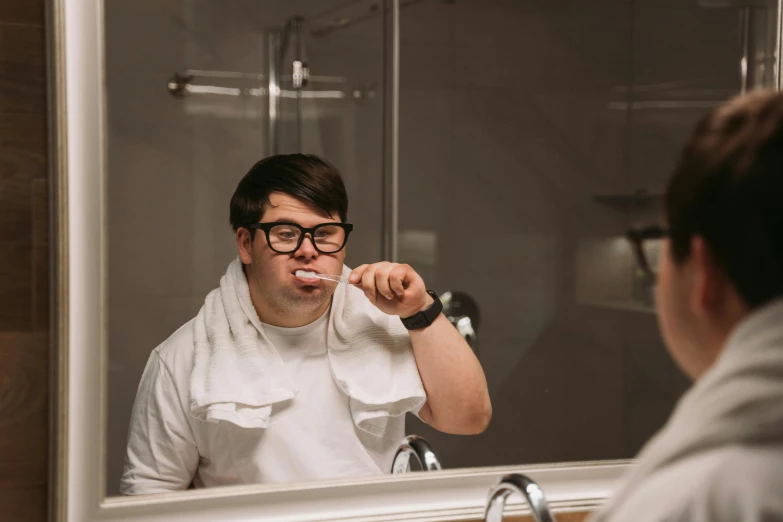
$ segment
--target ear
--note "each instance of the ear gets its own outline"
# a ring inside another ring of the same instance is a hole
[[[695,313],[702,316],[713,314],[722,306],[722,302],[725,297],[727,288],[727,281],[725,275],[718,265],[710,248],[701,236],[695,236],[691,242],[691,257],[693,273],[693,290],[691,306]]]
[[[251,264],[252,260],[252,239],[249,230],[243,227],[239,227],[236,232],[236,238],[240,260],[244,264]]]

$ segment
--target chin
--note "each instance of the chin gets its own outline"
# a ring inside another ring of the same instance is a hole
[[[309,303],[318,306],[331,297],[331,292],[328,292],[326,288],[313,286],[305,286],[303,287],[294,287],[289,289],[288,294],[294,302],[305,303]]]

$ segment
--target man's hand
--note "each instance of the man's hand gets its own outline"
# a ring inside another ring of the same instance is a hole
[[[388,315],[397,315],[403,318],[410,317],[430,306],[434,300],[426,291],[426,287],[422,279],[409,265],[386,262],[362,265],[354,269],[349,276],[349,281],[362,289],[369,300],[379,309]]]

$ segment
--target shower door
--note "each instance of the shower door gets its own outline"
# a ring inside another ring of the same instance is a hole
[[[116,495],[123,466],[129,416],[141,374],[151,350],[194,316],[237,253],[235,239],[228,222],[229,201],[240,179],[255,162],[271,154],[298,152],[320,154],[342,171],[350,200],[348,220],[356,225],[346,252],[349,265],[378,261],[382,258],[387,109],[386,71],[389,10],[372,1],[314,0],[139,0],[106,3],[106,67],[108,98],[108,202],[109,395],[107,492]],[[294,61],[308,67],[300,85],[294,83]]]

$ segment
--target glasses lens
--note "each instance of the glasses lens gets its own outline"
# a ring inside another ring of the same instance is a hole
[[[276,251],[285,253],[292,252],[296,249],[301,233],[299,229],[290,225],[276,225],[269,230],[269,240],[271,248]]]
[[[314,234],[314,240],[317,247],[321,252],[328,253],[333,253],[339,251],[344,245],[346,241],[346,232],[342,227],[334,225],[323,225],[316,228]]]

